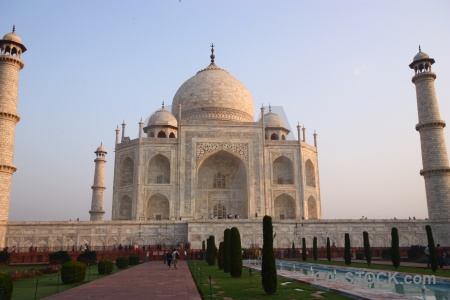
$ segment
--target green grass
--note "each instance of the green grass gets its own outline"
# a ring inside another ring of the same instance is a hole
[[[318,299],[313,294],[320,292],[321,299],[350,299],[334,292],[324,291],[313,287],[309,285],[290,280],[278,276],[278,285],[276,294],[272,295],[267,295],[262,288],[260,273],[254,270],[250,273],[247,268],[243,268],[242,278],[232,278],[229,273],[225,273],[216,266],[208,266],[205,261],[197,261],[188,263],[193,277],[201,294],[203,299],[209,299],[210,293],[210,286],[209,275],[212,279],[212,294],[214,299],[223,299],[223,297],[229,297],[235,300],[240,299],[252,300],[263,299],[268,299],[272,300],[279,299]],[[280,285],[285,282],[291,282],[290,284]],[[304,291],[297,291],[294,289],[300,289]]]
[[[85,280],[81,283],[73,284],[62,284],[60,277],[60,272],[51,274],[45,274],[45,275],[22,279],[17,281],[13,281],[13,287],[12,300],[16,300],[41,299],[61,292],[83,284],[106,276],[108,275],[99,275],[98,272],[97,265],[87,267]],[[38,270],[46,266],[12,266],[4,267],[0,267],[0,272],[9,271],[28,270],[33,269]],[[120,271],[114,264],[113,273]]]
[[[337,261],[317,260],[318,261],[310,260],[304,261],[295,259],[290,261],[297,261],[300,263],[314,264],[334,266],[338,266],[354,268],[364,268],[374,270],[380,270],[394,272],[401,272],[415,274],[428,275],[432,275],[444,277],[450,277],[450,270],[444,270],[440,269],[433,273],[431,269],[416,267],[401,266],[401,263],[399,268],[395,269],[393,265],[387,265],[377,264],[371,263],[369,268],[366,263],[358,263],[352,262],[351,265],[346,265],[345,262]]]

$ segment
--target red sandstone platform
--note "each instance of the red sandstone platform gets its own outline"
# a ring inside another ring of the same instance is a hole
[[[168,270],[166,265],[161,261],[152,261],[131,268],[88,283],[49,297],[45,298],[49,300],[64,299],[134,299],[187,299],[194,300],[201,299],[187,265],[186,261],[179,261],[177,270],[174,269]]]

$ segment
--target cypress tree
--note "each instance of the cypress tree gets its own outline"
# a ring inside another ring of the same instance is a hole
[[[314,260],[317,260],[317,255],[318,257],[317,253],[318,249],[317,248],[317,237],[314,237],[313,240],[313,256]]]
[[[212,266],[215,265],[216,253],[215,237],[211,235],[207,240],[207,261],[208,265]]]
[[[231,229],[230,238],[230,275],[233,277],[241,277],[242,273],[242,264],[243,266],[242,257],[242,251],[240,235],[239,231],[236,227],[232,227]]]
[[[306,246],[306,242],[305,238],[302,238],[302,260],[305,261],[307,260]]]
[[[345,233],[345,241],[344,258],[346,266],[351,264],[352,254],[351,256],[351,251],[350,238],[348,233]]]
[[[206,258],[205,253],[205,242],[203,239],[202,244],[202,251],[203,259],[205,259]]]
[[[265,292],[270,295],[275,293],[277,289],[277,272],[275,262],[275,257],[273,247],[273,233],[272,218],[269,216],[264,216],[263,221],[263,238],[262,259],[261,274],[262,280],[262,284]]]
[[[400,257],[399,240],[398,231],[396,227],[393,227],[391,230],[391,242],[392,260],[393,266],[394,266],[396,270],[399,267],[400,263]]]
[[[429,251],[429,256],[431,268],[433,272],[436,272],[438,268],[438,261],[435,244],[433,236],[431,227],[430,225],[426,225],[426,230],[428,243]]]
[[[296,254],[294,240],[292,243],[292,258],[296,258]]]
[[[230,238],[231,230],[228,228],[224,230],[224,238],[223,257],[223,261],[224,261],[223,265],[223,269],[225,273],[229,273],[230,271]]]
[[[331,253],[330,240],[328,236],[327,238],[327,247],[326,245],[327,249],[327,260],[330,261],[331,261]]]
[[[363,234],[364,247],[365,255],[366,260],[369,267],[370,267],[371,259],[372,258],[371,251],[370,242],[368,232],[364,231]]]
[[[218,266],[221,271],[223,268],[223,246],[224,242],[220,242],[219,244],[218,257]]]

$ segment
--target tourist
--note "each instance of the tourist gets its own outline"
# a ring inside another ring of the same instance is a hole
[[[166,258],[167,256],[167,261],[168,269],[172,268],[171,267],[172,257],[172,252],[171,254],[170,249],[167,253]]]
[[[188,260],[187,252],[188,251],[184,250],[184,259],[187,260]]]
[[[146,253],[146,262],[150,261],[149,260],[149,258],[150,254],[148,250]]]
[[[166,264],[167,256],[166,250],[165,249],[162,256],[163,260],[163,264]]]
[[[179,253],[175,248],[172,253],[172,259],[174,267],[174,269],[177,269],[177,262],[179,258]]]
[[[443,252],[443,248],[439,245],[441,244],[437,244],[436,249],[436,254],[438,259],[438,263],[441,269],[442,268],[443,268],[444,263]]]
[[[427,268],[431,267],[430,266],[430,258],[429,245],[426,245],[428,246],[424,249],[424,253],[427,258]]]

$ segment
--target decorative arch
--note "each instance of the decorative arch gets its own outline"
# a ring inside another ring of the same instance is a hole
[[[119,219],[122,220],[131,220],[132,212],[132,202],[130,197],[125,195],[119,201]]]
[[[147,182],[150,184],[166,184],[170,183],[170,163],[169,159],[165,156],[161,154],[157,154],[151,158],[149,164]]]
[[[284,193],[283,193],[275,199],[274,204],[274,214],[277,219],[295,219],[295,200],[290,196]]]
[[[308,159],[305,164],[306,178],[306,185],[312,187],[316,187],[315,170],[314,166],[311,160],[309,159]]]
[[[171,132],[169,135],[169,138],[176,138],[175,134],[173,133],[175,132]]]
[[[169,201],[167,197],[159,193],[153,195],[148,199],[147,204],[147,208],[146,213],[147,219],[160,220],[168,220],[170,216],[170,208]]]
[[[275,133],[274,133],[270,136],[270,140],[279,140],[279,136]]]
[[[220,219],[226,219],[227,211],[226,212],[226,208],[223,204],[217,203],[219,204],[214,205],[213,209],[213,213],[214,217],[216,217]]]
[[[294,180],[294,177],[293,164],[291,160],[285,156],[281,156],[279,157],[273,161],[272,165],[273,181],[274,184],[293,184]]]
[[[286,136],[284,135],[282,135],[281,140],[286,140]]]
[[[212,213],[214,216],[214,209],[219,203],[228,214],[239,215],[240,218],[248,218],[248,195],[247,191],[248,187],[247,169],[242,159],[234,154],[224,150],[219,150],[204,158],[199,164],[196,176],[196,215],[199,217],[209,217]]]
[[[160,138],[166,138],[166,133],[164,131],[160,131],[160,133],[159,131],[157,137]]]
[[[307,201],[308,215],[308,219],[318,219],[318,210],[316,200],[313,196],[310,196]]]
[[[132,185],[133,183],[134,167],[134,163],[132,159],[128,157],[126,157],[126,158],[122,160],[120,171],[120,180],[119,185],[121,186],[125,186]]]

